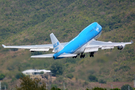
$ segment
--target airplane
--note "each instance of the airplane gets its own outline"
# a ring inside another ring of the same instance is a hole
[[[52,54],[48,54],[36,55],[31,56],[31,58],[50,58],[59,59],[69,57],[77,58],[75,57],[80,56],[80,58],[84,58],[85,57],[85,53],[89,53],[90,55],[90,57],[94,57],[94,53],[98,51],[100,48],[101,50],[108,49],[113,49],[115,46],[119,49],[117,50],[122,50],[125,46],[125,45],[134,43],[132,42],[134,41],[128,42],[114,42],[108,41],[110,42],[99,41],[96,39],[100,37],[102,31],[102,27],[97,22],[93,22],[93,23],[89,25],[85,28],[74,38],[70,41],[68,42],[60,43],[53,33],[50,34],[50,37],[52,44],[35,45],[31,45],[15,46],[6,46],[3,44],[1,45],[5,48],[11,48],[26,49],[30,49],[31,52],[38,51],[49,51],[49,49],[53,49],[52,52],[53,52]]]

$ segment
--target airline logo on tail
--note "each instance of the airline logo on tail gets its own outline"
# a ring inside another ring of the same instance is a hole
[[[52,32],[50,35],[51,41],[53,45],[54,51],[55,53],[60,51],[64,48],[63,47],[59,41],[58,40]]]
[[[58,46],[59,44],[59,42],[56,42],[53,46],[55,49],[56,52],[59,48]]]

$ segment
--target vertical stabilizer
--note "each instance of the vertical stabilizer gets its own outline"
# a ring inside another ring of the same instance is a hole
[[[55,53],[60,51],[64,48],[63,47],[59,41],[58,40],[52,32],[50,35],[51,41],[53,45],[54,51]]]

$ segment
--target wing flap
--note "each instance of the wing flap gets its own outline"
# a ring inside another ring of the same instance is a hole
[[[33,51],[49,51],[49,48],[45,48],[47,49],[30,49],[31,53]]]
[[[104,46],[100,49],[104,50],[102,49],[113,49],[115,47],[113,46]]]
[[[90,48],[86,48],[84,52],[85,53],[98,51],[98,48],[96,47],[88,47]]]

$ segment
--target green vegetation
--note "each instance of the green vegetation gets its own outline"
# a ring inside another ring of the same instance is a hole
[[[53,74],[51,75],[55,76],[58,75],[62,75],[64,70],[64,68],[62,64],[58,62],[54,63],[53,63],[51,67],[51,71]]]
[[[123,85],[121,88],[121,90],[133,90],[133,89],[130,85],[126,84],[128,85]]]
[[[113,89],[109,89],[112,90],[121,90],[119,88],[115,88]]]
[[[106,90],[108,89],[97,87],[96,87],[91,90]],[[91,89],[87,89],[85,90],[89,90]]]
[[[5,88],[8,89],[8,85],[7,82],[2,82],[1,85],[1,89],[3,89],[4,90]]]
[[[58,88],[52,87],[51,90],[60,90],[62,89]]]
[[[33,80],[28,77],[30,76],[24,76],[20,78],[21,82],[20,87],[18,86],[16,86],[16,90],[46,90],[46,84],[44,82],[40,85],[41,80],[39,79],[35,79]]]
[[[74,77],[73,74],[67,74],[66,77],[72,79]]]
[[[23,77],[24,75],[21,73],[17,73],[15,76],[16,79],[19,79]]]
[[[0,74],[0,80],[2,80],[6,77],[5,76],[4,74]]]
[[[102,79],[98,80],[99,83],[106,84],[106,81]]]
[[[93,75],[89,75],[88,78],[90,82],[98,82],[98,78],[97,77]]]
[[[49,35],[50,33],[54,33],[58,39],[62,42],[66,42],[70,40],[75,37],[78,33],[88,25],[93,22],[98,22],[102,27],[103,31],[101,37],[97,40],[110,41],[128,41],[132,40],[135,42],[135,2],[134,0],[112,0],[114,1],[108,0],[48,0],[18,0],[0,0],[0,13],[1,11],[0,20],[0,44],[11,45],[23,45],[42,44],[51,43]],[[7,77],[3,80],[9,84],[9,88],[16,84],[18,79],[16,79],[16,75],[27,69],[45,69],[52,70],[53,74],[56,78],[53,83],[59,87],[63,87],[62,82],[68,78],[65,76],[71,73],[73,76],[72,81],[65,82],[67,85],[69,90],[76,89],[85,88],[91,86],[91,82],[88,77],[92,74],[95,78],[95,83],[112,82],[130,82],[134,79],[135,61],[135,43],[134,43],[131,45],[127,45],[121,52],[115,48],[112,50],[103,50],[105,51],[100,50],[96,53],[94,58],[90,58],[88,54],[86,54],[86,57],[81,59],[79,57],[75,58],[64,58],[59,60],[47,59],[33,59],[29,57],[32,55],[43,54],[48,52],[29,52],[28,50],[12,49],[5,49],[0,45],[0,73],[4,74]],[[50,50],[48,53],[52,53]]]

